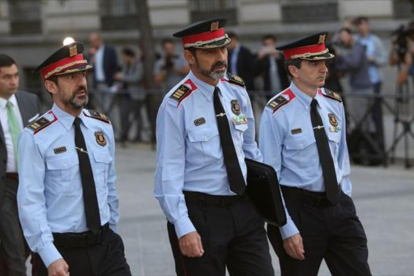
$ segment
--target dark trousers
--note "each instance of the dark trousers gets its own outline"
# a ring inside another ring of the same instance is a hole
[[[356,214],[355,207],[351,198],[342,192],[339,201],[335,206],[328,204],[326,198],[317,196],[313,196],[311,192],[302,193],[300,189],[288,188],[283,187],[282,189],[287,209],[295,224],[298,228],[302,237],[304,246],[305,256],[305,260],[297,260],[288,256],[283,246],[283,241],[280,234],[279,228],[268,225],[268,236],[275,251],[279,258],[282,276],[317,276],[320,265],[323,259],[325,260],[329,269],[333,276],[371,276],[370,268],[367,262],[368,257],[367,240],[363,227]]]
[[[255,210],[247,196],[240,197],[236,202],[232,202],[220,201],[221,198],[230,198],[228,197],[217,197],[199,193],[192,193],[191,201],[186,194],[186,200],[190,219],[194,225],[201,237],[203,246],[205,252],[203,256],[199,258],[191,258],[183,256],[180,251],[174,226],[170,222],[167,226],[171,245],[175,261],[177,275],[182,276],[225,276],[226,265],[230,275],[240,276],[242,275],[251,276],[273,276],[274,272],[272,267],[268,244],[264,227],[264,221]],[[200,199],[197,200],[198,195]]]
[[[30,252],[26,242],[23,236],[21,226],[19,221],[16,196],[17,196],[18,183],[17,179],[6,178],[3,200],[0,210],[0,236],[1,242],[0,246],[1,254],[7,267],[8,272],[7,276],[26,276],[26,267],[25,263]]]
[[[128,139],[128,135],[132,124],[137,123],[137,130],[136,137],[134,138],[135,142],[140,140],[143,128],[143,120],[141,115],[141,111],[144,105],[144,100],[132,100],[129,94],[122,94],[120,101],[120,109],[121,129],[122,133],[121,134],[121,142],[126,142]],[[133,115],[133,119],[131,122],[131,113]]]
[[[374,106],[372,110],[372,116],[375,126],[376,133],[375,134],[375,139],[377,140],[382,151],[384,151],[384,133],[383,120],[382,103],[382,99],[380,98],[376,98],[374,104]],[[373,89],[375,94],[380,94],[381,90],[382,83],[378,82],[373,85],[374,89]]]
[[[100,242],[96,244],[87,246],[76,246],[68,240],[65,245],[59,245],[56,241],[55,244],[58,250],[69,267],[70,275],[81,276],[130,276],[131,274],[130,269],[125,257],[123,241],[120,236],[112,231],[108,226],[104,226]],[[33,276],[47,276],[48,272],[43,262],[38,254],[32,254],[32,272]]]

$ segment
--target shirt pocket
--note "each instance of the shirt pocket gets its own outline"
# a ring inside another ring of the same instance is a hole
[[[329,142],[329,143],[331,150],[333,156],[334,161],[338,155],[339,151],[339,145],[341,137],[341,132],[331,132],[327,134]]]
[[[46,177],[47,189],[56,194],[71,194],[79,192],[80,185],[80,179],[79,164],[79,160],[77,154],[75,152],[61,156],[48,158],[46,162],[47,170]]]
[[[222,153],[219,134],[217,128],[207,127],[209,128],[194,129],[188,132],[188,138],[189,142],[187,145],[187,162],[191,164],[204,165],[212,163],[222,158]]]
[[[112,161],[112,157],[110,155],[109,151],[101,150],[95,150],[97,151],[93,151],[93,159],[94,163],[92,166],[94,175],[95,185],[98,189],[102,190],[107,191],[107,182],[110,162]]]
[[[314,137],[308,137],[301,135],[303,136],[292,137],[286,140],[284,144],[285,149],[288,153],[286,155],[290,157],[294,163],[297,163],[297,166],[302,168],[308,166],[315,154],[317,154],[316,141]]]

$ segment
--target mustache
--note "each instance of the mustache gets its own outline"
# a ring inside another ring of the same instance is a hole
[[[226,68],[227,70],[227,62],[223,61],[219,61],[215,63],[211,66],[211,71],[218,67],[221,67],[222,66]]]
[[[85,91],[86,94],[88,94],[88,90],[87,87],[86,87],[82,85],[83,86],[79,86],[74,92],[74,96],[75,95],[79,92]]]

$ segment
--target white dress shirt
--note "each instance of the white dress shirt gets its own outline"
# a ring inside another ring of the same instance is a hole
[[[23,128],[23,123],[21,114],[18,107],[17,101],[15,95],[12,95],[9,100],[3,99],[5,98],[0,97],[0,120],[4,135],[7,152],[7,163],[6,172],[13,173],[17,172],[16,166],[15,155],[12,139],[11,133],[9,127],[8,121],[7,102],[10,101],[12,105],[17,118],[20,130],[24,129]]]
[[[94,63],[95,74],[96,80],[100,82],[104,82],[105,81],[104,64],[104,50],[105,46],[103,45],[101,45],[97,51],[95,55],[95,65]]]

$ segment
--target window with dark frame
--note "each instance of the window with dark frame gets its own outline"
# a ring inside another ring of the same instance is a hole
[[[339,20],[338,7],[338,0],[311,0],[313,1],[305,0],[280,0],[282,13],[282,21],[285,23],[292,23],[315,22],[324,22],[335,21]]]
[[[138,21],[137,10],[135,0],[99,0],[100,9],[101,25],[103,30],[113,30],[138,29]]]
[[[214,17],[223,17],[228,18],[227,25],[235,25],[238,23],[237,8],[237,0],[189,0],[190,4],[191,20],[193,22],[205,20]]]
[[[38,34],[42,32],[41,9],[41,0],[8,0],[9,8],[11,33],[12,34]]]

